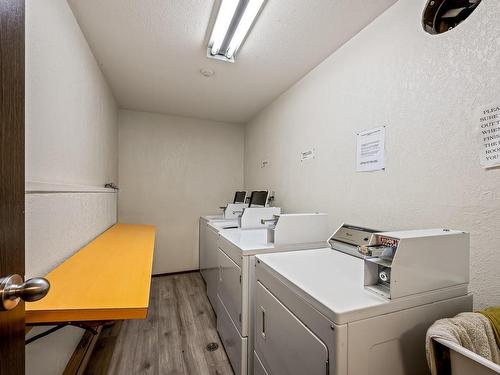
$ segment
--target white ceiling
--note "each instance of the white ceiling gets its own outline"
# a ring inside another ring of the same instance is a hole
[[[217,0],[68,0],[79,23],[111,87],[120,107],[134,110],[156,112],[238,123],[247,121],[395,2],[395,0],[268,0],[247,39],[236,56],[233,64],[206,58],[206,47],[218,4]],[[208,79],[200,74],[200,68],[212,69],[216,73]]]

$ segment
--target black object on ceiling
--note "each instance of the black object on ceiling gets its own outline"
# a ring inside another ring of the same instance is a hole
[[[467,18],[477,7],[480,4],[481,0],[428,0],[428,1],[423,14],[423,26],[425,31],[431,34],[438,34],[443,33],[456,27]]]

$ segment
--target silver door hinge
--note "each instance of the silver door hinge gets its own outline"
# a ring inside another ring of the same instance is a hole
[[[239,279],[240,285],[242,282],[242,274],[241,276],[240,274]]]
[[[240,312],[239,317],[239,321],[241,324],[242,320],[242,315]]]

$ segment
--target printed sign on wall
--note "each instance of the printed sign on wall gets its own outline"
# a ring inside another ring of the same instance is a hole
[[[479,112],[479,127],[480,161],[481,165],[486,168],[500,166],[500,104],[481,108]]]
[[[381,170],[385,170],[385,127],[386,126],[364,131],[357,134],[357,141],[356,172],[363,172]]]

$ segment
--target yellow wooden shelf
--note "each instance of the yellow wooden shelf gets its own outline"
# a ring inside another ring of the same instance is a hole
[[[65,261],[46,276],[51,285],[50,291],[45,298],[39,301],[26,304],[26,324],[135,319],[146,318],[148,309],[155,236],[155,227],[150,225],[116,224]]]

